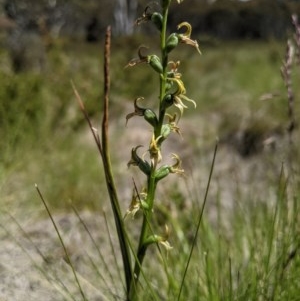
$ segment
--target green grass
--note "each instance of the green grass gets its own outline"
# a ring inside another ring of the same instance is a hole
[[[210,203],[206,210],[188,272],[182,295],[184,300],[298,300],[300,268],[299,247],[299,217],[297,213],[299,200],[299,194],[293,198],[287,197],[287,192],[292,186],[283,173],[273,185],[278,187],[277,197],[271,205],[268,200],[260,198],[254,199],[246,195],[235,196],[236,200],[229,211],[225,209],[226,205],[220,195],[217,201],[216,208],[212,209]],[[159,205],[159,211],[162,215],[161,219],[171,227],[172,233],[170,240],[174,248],[168,255],[166,262],[166,273],[159,272],[159,264],[166,255],[156,251],[145,262],[147,271],[150,270],[149,279],[153,279],[153,285],[158,294],[160,300],[176,300],[185,265],[189,254],[192,238],[195,233],[202,201],[192,193],[191,198],[184,200],[185,206],[178,211],[176,205],[172,206],[174,201],[171,194],[166,195],[163,202]],[[210,211],[216,211],[217,216],[213,221],[207,216]],[[152,300],[151,295],[145,288],[143,299]]]
[[[77,49],[71,42],[52,48],[48,54],[48,66],[43,76],[31,73],[15,75],[9,71],[7,53],[1,52],[0,65],[6,67],[1,71],[0,114],[1,157],[0,176],[0,203],[3,210],[20,213],[41,207],[33,183],[38,184],[53,210],[70,211],[69,200],[78,208],[99,211],[108,204],[103,172],[92,141],[75,100],[70,82],[73,80],[98,128],[100,121],[102,86],[102,45],[84,45]],[[217,167],[213,176],[208,202],[182,294],[182,300],[299,300],[300,255],[299,183],[299,172],[296,168],[291,172],[287,161],[281,173],[281,162],[287,157],[288,143],[283,139],[283,153],[265,153],[249,159],[237,159],[227,171]],[[180,56],[188,61],[181,65],[189,96],[197,101],[197,111],[185,111],[183,119],[188,119],[183,128],[185,141],[194,148],[184,161],[187,165],[188,179],[177,184],[166,180],[158,193],[157,222],[158,228],[167,223],[171,229],[170,240],[174,248],[168,255],[162,254],[154,247],[148,251],[154,254],[144,261],[150,272],[149,276],[158,300],[175,300],[177,295],[199,216],[212,153],[212,145],[216,136],[224,137],[244,127],[251,127],[257,132],[269,133],[278,128],[283,132],[288,124],[285,87],[279,74],[285,48],[284,43],[271,42],[267,43],[236,42],[202,47],[203,56],[199,57],[188,50],[180,49]],[[125,133],[134,129],[134,118],[125,129],[125,116],[132,109],[131,102],[136,95],[157,95],[155,79],[150,76],[146,68],[124,69],[136,47],[136,40],[131,40],[129,50],[123,52],[125,41],[117,41],[112,47],[112,94],[111,98],[112,150],[117,150],[112,160],[117,180],[124,192],[131,183],[124,181],[124,174],[129,179],[131,172],[126,170],[126,162],[120,162],[133,145],[122,138]],[[246,181],[238,178],[240,170],[247,170],[249,161],[254,167],[265,163],[263,175],[251,170]],[[217,165],[228,158],[226,151],[221,150],[217,157]],[[124,211],[130,203],[130,194],[126,191],[122,203]],[[269,100],[260,100],[261,95],[273,92],[279,95]],[[145,300],[152,300],[147,289],[147,284],[143,281]],[[299,155],[296,151],[292,164],[299,166]],[[300,96],[299,87],[295,84],[295,94]],[[299,116],[298,98],[295,116]],[[296,70],[295,83],[300,77]],[[164,261],[166,266],[165,273],[161,265]],[[127,221],[129,228],[133,228],[133,223]],[[225,193],[232,187],[229,197]]]
[[[271,206],[266,199],[251,199],[242,195],[243,199],[237,199],[231,211],[224,209],[221,196],[217,201],[217,217],[214,223],[205,216],[202,223],[183,292],[184,300],[298,300],[300,268],[299,247],[299,217],[297,211],[299,196],[289,200],[286,192],[290,187],[285,175],[278,176],[279,185],[277,198]],[[189,199],[193,205],[178,212],[170,212],[168,205],[160,204],[172,228],[172,244],[176,247],[170,252],[167,262],[167,269],[171,280],[154,269],[150,277],[154,277],[156,285],[167,282],[169,290],[162,300],[176,300],[177,295],[185,264],[189,254],[192,236],[195,233],[201,199]],[[145,290],[145,299],[150,298]],[[147,264],[153,265],[153,260]]]

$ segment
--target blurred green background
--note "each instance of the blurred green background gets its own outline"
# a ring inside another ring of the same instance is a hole
[[[1,87],[0,96],[1,202],[8,205],[13,200],[29,205],[33,202],[33,184],[37,182],[42,184],[50,201],[59,208],[69,207],[65,199],[71,199],[80,206],[91,208],[102,207],[98,199],[90,196],[99,195],[104,189],[103,176],[96,157],[95,148],[88,138],[87,127],[75,100],[70,81],[74,82],[90,114],[98,127],[100,123],[103,77],[103,41],[105,26],[111,22],[113,26],[111,69],[112,84],[111,91],[111,111],[112,125],[117,127],[112,138],[116,149],[120,149],[118,137],[125,129],[125,117],[135,97],[144,96],[148,106],[157,99],[156,76],[145,66],[124,69],[129,60],[136,56],[139,44],[150,46],[149,53],[158,49],[158,41],[149,24],[124,32],[117,31],[117,13],[122,13],[117,1],[67,1],[42,1],[38,4],[34,1],[2,1],[2,21],[0,60],[1,69],[0,74]],[[212,4],[195,0],[172,6],[170,21],[170,28],[186,18],[194,27],[193,38],[198,39],[203,56],[199,56],[193,49],[181,45],[171,54],[170,59],[182,61],[180,68],[189,96],[197,102],[197,109],[186,111],[183,119],[193,120],[202,119],[204,125],[201,140],[191,134],[191,145],[197,149],[218,135],[222,141],[233,144],[241,155],[248,155],[248,151],[236,137],[240,130],[250,135],[249,154],[265,139],[273,134],[284,135],[289,121],[287,115],[287,93],[280,71],[285,56],[286,40],[292,37],[291,13],[299,11],[299,1],[216,1]],[[139,1],[134,8],[135,17],[142,13],[146,1]],[[295,84],[299,78],[299,68],[294,67],[294,93],[299,94],[299,87]],[[295,106],[295,114],[299,117],[299,106]],[[130,22],[132,16],[128,13],[126,17]],[[150,10],[155,10],[155,4],[151,5]],[[242,32],[240,22],[245,23]]]

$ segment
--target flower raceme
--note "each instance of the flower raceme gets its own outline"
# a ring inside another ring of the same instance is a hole
[[[153,54],[149,53],[149,48],[143,45],[138,48],[138,56],[129,61],[125,68],[130,67],[134,67],[141,64],[149,65],[159,81],[159,89],[158,102],[154,108],[142,107],[139,103],[144,99],[143,95],[134,99],[133,103],[134,107],[133,112],[126,115],[126,126],[130,119],[136,116],[144,118],[147,123],[151,125],[151,137],[149,137],[148,146],[147,150],[140,156],[138,153],[142,145],[131,148],[131,157],[127,165],[137,167],[146,178],[145,188],[139,193],[135,186],[133,190],[131,202],[124,218],[128,216],[134,217],[137,212],[141,210],[143,214],[143,220],[141,229],[139,242],[137,247],[135,264],[133,270],[134,276],[132,282],[130,296],[137,297],[136,289],[142,265],[148,246],[155,244],[162,244],[168,251],[172,248],[168,241],[169,231],[167,226],[164,235],[156,235],[155,230],[152,226],[152,218],[153,220],[157,184],[171,174],[184,175],[184,170],[181,166],[181,161],[179,156],[173,153],[171,158],[174,163],[168,164],[163,163],[165,156],[162,151],[162,145],[169,137],[172,132],[181,135],[180,129],[178,123],[183,114],[184,110],[188,108],[187,103],[191,102],[195,108],[197,102],[187,97],[185,84],[179,71],[180,61],[173,60],[169,60],[170,53],[181,44],[192,46],[201,54],[197,40],[191,40],[192,26],[187,22],[182,22],[177,27],[177,31],[167,35],[167,24],[168,10],[172,0],[161,0],[159,3],[148,5],[145,9],[141,17],[136,20],[135,25],[140,25],[146,22],[152,23],[160,33],[160,55]],[[169,111],[173,109],[179,110],[179,114],[174,114]],[[155,11],[154,6],[160,6],[160,10]],[[179,4],[184,0],[175,0]],[[130,300],[138,300],[138,298],[130,298]]]

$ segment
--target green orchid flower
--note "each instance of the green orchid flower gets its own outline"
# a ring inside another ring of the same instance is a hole
[[[187,22],[181,22],[177,27],[178,30],[184,27],[186,28],[186,32],[177,35],[180,42],[191,46],[195,48],[201,55],[201,52],[199,48],[198,42],[195,40],[190,39],[192,31],[192,26]]]
[[[156,55],[145,55],[142,53],[142,49],[149,49],[145,46],[143,45],[139,47],[138,52],[138,58],[135,58],[129,61],[129,62],[125,67],[125,68],[130,67],[132,67],[142,63],[146,63],[150,65],[155,71],[161,74],[162,72],[163,74],[163,68],[160,60],[158,56]]]
[[[194,106],[196,109],[196,102],[185,95],[186,94],[186,90],[183,82],[180,78],[177,77],[173,78],[168,78],[169,81],[176,83],[177,87],[177,89],[172,95],[173,105],[178,108],[182,116],[184,109],[185,109],[189,108],[184,104],[185,100],[187,102],[191,102]]]

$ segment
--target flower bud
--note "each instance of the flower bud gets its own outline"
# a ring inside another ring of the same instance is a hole
[[[173,248],[168,241],[169,235],[169,230],[167,224],[165,227],[165,231],[166,231],[163,235],[159,235],[153,234],[148,236],[144,241],[144,242],[143,246],[145,247],[149,245],[154,244],[160,243],[161,244],[165,247],[167,251],[169,251]]]
[[[151,168],[148,162],[144,160],[140,160],[138,163],[138,165],[137,165],[142,172],[146,175],[148,176],[150,173],[151,172]]]
[[[146,176],[150,175],[151,169],[151,168],[148,162],[144,160],[137,155],[137,149],[142,146],[138,146],[134,148],[133,148],[131,152],[131,158],[127,165],[128,167],[131,165],[139,167],[139,168]]]
[[[156,114],[150,109],[146,109],[144,112],[144,119],[154,127],[156,127],[158,123],[158,120]]]
[[[159,31],[161,31],[162,27],[163,18],[161,14],[156,12],[154,12],[151,16],[151,20]]]
[[[149,57],[148,55],[148,62],[153,69],[157,72],[159,73],[163,73],[163,68],[160,60],[158,56],[154,55],[150,55]]]
[[[149,205],[145,200],[141,199],[141,204],[140,204],[143,209],[145,210],[149,210]]]
[[[162,179],[169,175],[170,171],[170,167],[168,165],[164,165],[162,166],[157,170],[156,171],[154,177],[155,175],[155,178],[156,182],[157,182]]]
[[[169,80],[167,80],[166,83],[166,89],[167,91],[171,89],[173,85],[173,82]]]
[[[162,102],[162,107],[163,109],[167,109],[169,107],[173,105],[174,101],[174,99],[172,98],[174,98],[172,94],[166,94],[163,99]]]
[[[167,39],[165,49],[166,52],[169,53],[175,48],[177,47],[179,41],[178,36],[176,33],[172,33]]]
[[[169,135],[171,132],[171,128],[170,124],[165,124],[162,126],[161,133],[161,137],[162,141],[166,139]]]

